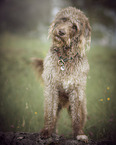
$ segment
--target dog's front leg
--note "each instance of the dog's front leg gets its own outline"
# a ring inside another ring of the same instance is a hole
[[[55,132],[57,118],[58,104],[59,103],[58,92],[55,86],[47,86],[45,89],[45,97],[44,112],[44,128],[41,132],[41,136],[44,138],[49,138],[53,132]]]
[[[88,141],[88,137],[85,135],[84,134],[83,130],[83,126],[84,116],[82,115],[85,115],[83,111],[84,111],[83,108],[84,103],[82,102],[84,101],[83,97],[85,97],[84,95],[84,91],[81,87],[77,87],[79,88],[72,90],[69,96],[69,98],[71,110],[72,124],[74,137],[78,140],[82,140],[82,141],[86,142]]]

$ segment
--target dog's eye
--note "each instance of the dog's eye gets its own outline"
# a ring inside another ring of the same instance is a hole
[[[65,22],[68,20],[68,19],[64,17],[65,18],[61,18],[62,21]]]
[[[77,31],[77,26],[75,25],[73,25],[72,28],[73,29]]]

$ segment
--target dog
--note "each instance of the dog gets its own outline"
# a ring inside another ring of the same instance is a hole
[[[86,142],[88,141],[88,137],[84,133],[83,129],[86,121],[87,112],[86,105],[86,97],[85,93],[87,76],[89,70],[89,66],[87,57],[86,52],[90,49],[91,37],[91,28],[88,19],[81,10],[73,7],[65,8],[58,12],[55,18],[50,27],[49,31],[49,35],[52,39],[52,44],[48,53],[44,61],[40,59],[34,59],[34,63],[35,67],[38,71],[39,75],[43,74],[42,75],[44,82],[45,87],[44,90],[45,99],[44,112],[44,127],[40,134],[44,138],[49,138],[56,130],[56,125],[59,114],[63,107],[66,107],[71,118],[72,122],[73,136],[78,140]]]

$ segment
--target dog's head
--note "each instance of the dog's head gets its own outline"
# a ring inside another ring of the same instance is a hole
[[[91,34],[91,28],[89,24],[88,19],[84,14],[83,12],[77,9],[72,7],[69,7],[62,10],[57,14],[55,19],[52,23],[49,30],[49,36],[51,36],[54,44],[58,47],[73,47],[80,50],[83,56],[85,54],[85,50],[90,48]]]

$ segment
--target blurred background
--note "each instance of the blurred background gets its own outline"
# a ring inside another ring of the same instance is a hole
[[[82,10],[86,15],[89,19],[92,29],[92,40],[91,49],[88,55],[89,62],[90,66],[90,71],[88,77],[86,93],[87,95],[87,99],[88,119],[85,127],[85,131],[89,138],[96,140],[111,140],[115,139],[116,131],[116,88],[116,18],[116,1],[112,0],[61,0],[25,0],[21,1],[17,0],[0,0],[0,131],[10,131],[33,132],[38,132],[42,129],[44,121],[43,114],[44,114],[43,105],[44,101],[43,90],[43,86],[42,82],[38,79],[35,73],[31,64],[30,58],[35,57],[44,58],[47,52],[50,47],[51,40],[47,40],[48,30],[49,26],[58,11],[62,8],[73,6]],[[59,134],[67,137],[71,137],[71,123],[70,119],[66,110],[64,109],[61,113],[60,118],[58,122],[58,126]]]

